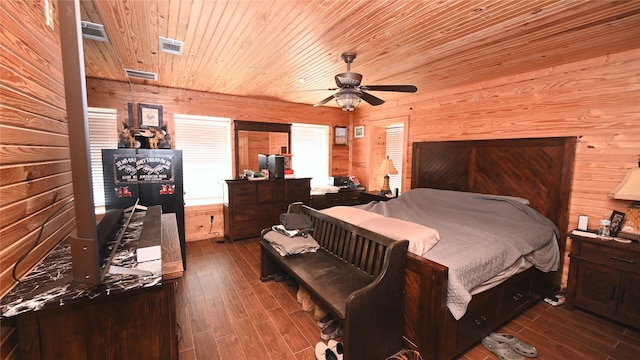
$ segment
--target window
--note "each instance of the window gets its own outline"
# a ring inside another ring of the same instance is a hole
[[[103,171],[101,149],[112,149],[117,148],[118,143],[117,124],[117,113],[116,109],[97,108],[89,107],[88,112],[90,155],[94,206],[101,207],[105,205],[105,199],[103,179]]]
[[[224,185],[224,180],[232,177],[231,138],[231,120],[227,118],[174,114],[174,121],[175,149],[182,150],[183,164],[183,172],[184,200],[187,205],[197,205],[221,203],[223,199]]]
[[[403,125],[394,125],[386,128],[386,155],[392,160],[394,165],[398,172],[398,174],[393,175],[389,175],[389,182],[391,191],[395,194],[396,187],[400,193],[402,186],[403,149],[404,127]]]
[[[329,177],[329,127],[321,125],[299,124],[293,123],[291,129],[292,155],[292,167],[296,177],[300,178],[305,177],[311,177],[311,186],[326,185]]]

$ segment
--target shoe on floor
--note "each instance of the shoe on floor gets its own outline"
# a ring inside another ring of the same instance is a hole
[[[319,320],[326,316],[329,313],[323,308],[325,307],[320,306],[317,304],[315,304],[314,317],[315,320]]]
[[[303,300],[310,295],[306,289],[300,285],[296,294],[296,299],[298,303],[302,304]]]
[[[325,340],[329,340],[337,338],[342,336],[343,334],[343,330],[339,321],[335,319],[331,321],[331,322],[326,328],[322,330],[320,334],[322,339]]]
[[[337,355],[337,360],[343,360],[343,345],[342,343],[335,340],[336,339],[332,339],[328,341],[327,345],[330,350]]]
[[[281,282],[289,280],[291,278],[285,273],[279,273],[274,276],[274,281],[279,282]]]
[[[328,348],[327,344],[323,342],[318,342],[315,347],[314,351],[316,360],[325,360],[326,358],[326,351]]]
[[[328,347],[328,345],[323,342],[318,342],[315,347],[314,351],[316,360],[338,360],[338,358],[336,354]]]
[[[296,300],[300,303],[301,303],[303,311],[308,312],[312,312],[315,308],[315,304],[311,297],[311,295],[309,291],[303,287],[299,285],[298,291],[296,295]]]
[[[517,353],[511,349],[510,345],[505,343],[494,340],[488,336],[483,338],[481,342],[483,346],[496,355],[501,360],[524,360],[525,358]]]
[[[323,330],[328,326],[330,325],[332,320],[333,320],[333,315],[329,313],[317,321],[317,324],[320,329]]]
[[[309,297],[304,299],[302,303],[302,307],[303,311],[308,312],[314,311],[315,307],[315,303],[309,294]]]
[[[521,355],[532,358],[537,357],[538,353],[537,349],[533,346],[521,340],[516,336],[511,334],[505,333],[490,333],[488,337],[496,341],[507,344],[511,347],[512,350]]]

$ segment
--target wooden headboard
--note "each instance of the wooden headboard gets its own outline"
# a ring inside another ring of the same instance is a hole
[[[559,246],[563,255],[568,221],[568,212],[577,137],[555,137],[553,138],[535,138],[461,141],[422,142],[413,144],[413,155],[411,188],[431,188],[523,197],[530,200],[530,206],[550,219],[557,225],[560,231]]]

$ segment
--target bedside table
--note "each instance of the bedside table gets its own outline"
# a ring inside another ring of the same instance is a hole
[[[334,206],[351,206],[360,204],[360,194],[366,189],[363,187],[350,187],[341,189],[336,193],[329,193],[321,195],[311,195],[311,207],[318,210]]]
[[[375,191],[365,191],[360,193],[360,204],[364,204],[368,203],[372,201],[387,201],[394,198],[396,197],[388,197],[384,195],[379,195],[379,192]]]
[[[611,240],[604,240],[568,234],[572,241],[571,247],[566,304],[568,308],[578,307],[601,315],[636,328],[640,328],[640,244],[636,243],[625,244]]]

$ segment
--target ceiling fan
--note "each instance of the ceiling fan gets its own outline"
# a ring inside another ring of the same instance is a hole
[[[417,87],[413,85],[361,85],[362,76],[361,74],[350,71],[350,65],[356,57],[355,53],[346,52],[341,55],[342,60],[346,62],[347,68],[346,72],[335,75],[335,81],[338,87],[326,90],[333,91],[338,90],[337,92],[315,104],[314,107],[324,105],[334,98],[343,111],[353,111],[360,102],[361,99],[374,106],[383,104],[385,101],[366,92],[367,91],[384,91],[413,93],[417,91]]]

